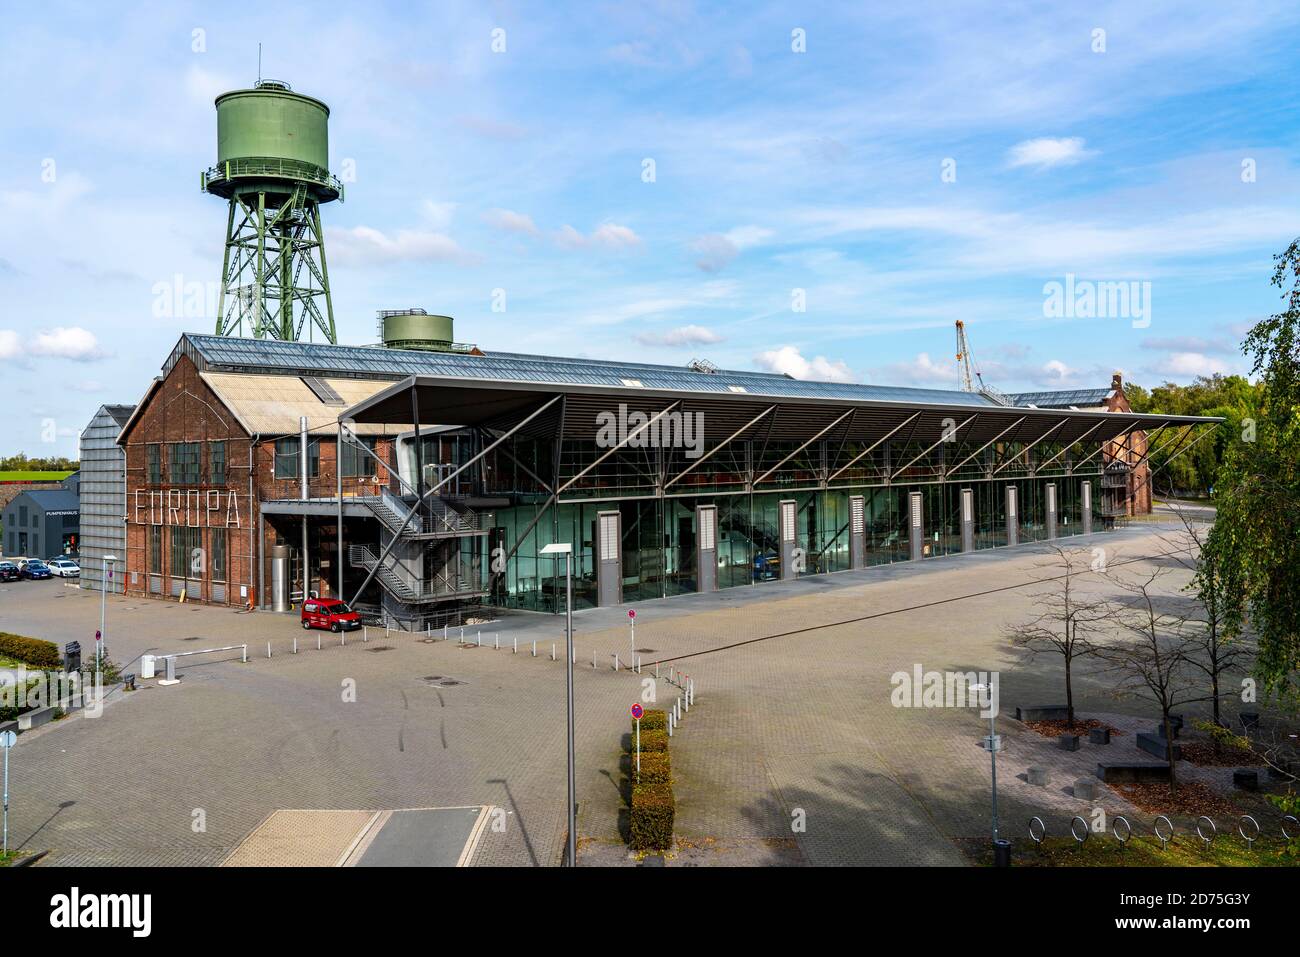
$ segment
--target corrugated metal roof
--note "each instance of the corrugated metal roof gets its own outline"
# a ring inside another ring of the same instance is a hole
[[[628,387],[700,393],[745,394],[778,397],[944,404],[988,408],[996,405],[981,395],[961,391],[797,380],[779,374],[734,370],[706,373],[680,367],[628,362],[491,352],[483,356],[379,348],[185,334],[164,371],[168,369],[180,351],[195,358],[202,370],[275,373],[283,375],[342,375],[352,377],[394,380],[414,375],[443,376],[477,380],[541,384]]]
[[[313,434],[334,434],[341,409],[361,402],[392,384],[391,380],[369,380],[353,378],[332,378],[323,380],[343,399],[344,406],[324,403],[301,377],[282,375],[258,375],[207,371],[199,374],[250,434],[269,435],[298,434],[300,417],[307,417],[309,432]],[[354,431],[362,435],[390,434],[409,427],[359,424]]]
[[[1074,405],[1081,408],[1100,406],[1113,394],[1113,389],[1088,389],[1036,392],[1013,394],[1007,397],[1017,406],[1026,406],[1031,405],[1041,408],[1055,408],[1064,409]]]

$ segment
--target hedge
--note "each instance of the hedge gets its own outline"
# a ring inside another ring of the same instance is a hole
[[[669,751],[642,753],[640,757],[640,772],[638,784],[671,784],[671,761]],[[632,759],[635,774],[636,760],[635,754]]]
[[[669,743],[667,732],[663,730],[656,730],[648,731],[643,728],[640,735],[640,749],[643,754],[647,752],[667,752]],[[630,744],[631,750],[635,751],[636,745],[636,736],[634,731]]]
[[[645,712],[640,721],[641,729],[643,733],[650,730],[667,730],[667,713],[663,710],[650,710]],[[635,731],[636,720],[633,718],[633,730]]]
[[[51,642],[8,633],[0,632],[0,654],[35,667],[44,668],[61,669],[63,660],[57,645]]]
[[[667,784],[640,784],[633,789],[630,819],[631,845],[635,850],[666,850],[672,846],[675,811],[675,804],[671,786]]]

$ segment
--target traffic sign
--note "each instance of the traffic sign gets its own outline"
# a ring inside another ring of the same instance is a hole
[[[10,748],[14,746],[16,742],[16,734],[12,731],[5,731],[0,734],[0,748]]]
[[[638,720],[642,718],[644,714],[644,709],[640,703],[634,703],[631,707],[630,711],[633,718]],[[12,731],[8,733],[12,736]]]
[[[628,617],[631,619],[635,619],[636,613],[634,609],[628,609]]]

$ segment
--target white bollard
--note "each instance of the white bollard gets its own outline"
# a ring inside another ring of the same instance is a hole
[[[477,633],[477,647],[482,647],[482,643],[481,628]]]
[[[556,658],[556,645],[553,641],[552,648],[552,661],[558,660]]]
[[[674,719],[672,713],[670,709],[668,716],[667,725],[668,736],[672,737],[673,733],[674,723]]]
[[[499,633],[494,633],[494,650],[499,650]]]
[[[267,647],[267,657],[268,659],[272,657],[271,644],[268,640]]]
[[[247,655],[247,644],[245,643],[242,647],[242,661],[246,664],[248,660]]]
[[[616,652],[613,657],[614,659],[614,669],[616,672],[620,670],[620,662],[619,657]]]
[[[322,636],[318,631],[318,651],[322,649]]]
[[[537,657],[536,646],[536,640],[534,639],[532,643],[532,657]]]
[[[659,677],[659,663],[657,660],[655,663],[655,678],[658,679]]]
[[[512,654],[517,654],[517,636],[514,636],[512,640],[513,644],[512,649]]]
[[[298,640],[296,634],[293,639],[293,654],[297,655],[298,651]]]

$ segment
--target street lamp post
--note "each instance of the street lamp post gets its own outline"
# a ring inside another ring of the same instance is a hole
[[[572,612],[572,543],[553,543],[545,546],[540,552],[544,555],[551,555],[556,558],[561,554],[565,555],[566,593],[566,669],[567,711],[567,780],[568,862],[570,867],[576,866],[576,787],[575,764],[575,730],[573,676],[574,648]]]
[[[984,740],[983,745],[990,754],[991,768],[992,839],[996,866],[1007,866],[1010,862],[1010,842],[999,838],[999,826],[997,792],[997,754],[1001,747],[1001,742],[995,730],[996,713],[992,705],[992,694],[987,698],[989,705],[990,733]],[[979,695],[990,691],[990,685],[981,684],[970,685],[969,690]]]
[[[110,565],[114,564],[117,560],[116,556],[109,554],[105,554],[102,561],[101,578],[101,626],[97,636],[95,653],[96,665],[96,680],[100,681],[101,659],[101,648],[106,637],[106,596]]]

